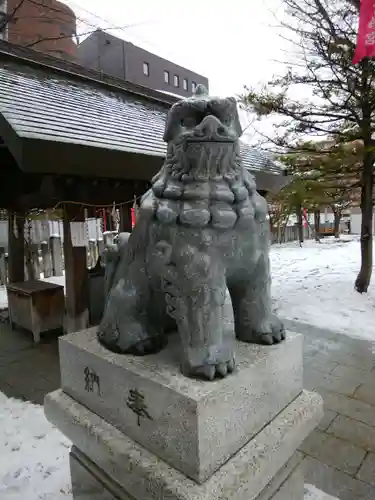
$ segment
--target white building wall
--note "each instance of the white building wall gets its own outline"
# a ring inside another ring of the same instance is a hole
[[[354,234],[360,234],[361,230],[361,221],[362,217],[361,214],[360,214],[354,213],[356,214],[351,214],[350,219],[351,229],[351,233]]]
[[[361,212],[359,208],[355,209],[352,209],[350,217],[351,227],[351,233],[356,235],[360,235],[361,231],[361,226],[362,216]],[[375,212],[374,210],[373,217],[373,232],[375,235]]]

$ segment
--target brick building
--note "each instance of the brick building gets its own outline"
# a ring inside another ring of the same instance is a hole
[[[76,33],[76,18],[74,13],[67,5],[63,4],[56,0],[0,0],[0,9],[3,13],[3,19],[8,20],[3,22],[3,28],[1,32],[1,38],[15,44],[25,46],[53,56],[73,61],[76,59],[77,46],[73,38]]]

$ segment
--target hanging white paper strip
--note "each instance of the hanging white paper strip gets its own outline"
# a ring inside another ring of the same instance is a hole
[[[87,247],[88,245],[88,234],[86,224],[85,222],[71,222],[70,224],[71,236],[72,246],[75,247]]]

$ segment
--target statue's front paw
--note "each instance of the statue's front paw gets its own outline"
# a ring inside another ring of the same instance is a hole
[[[150,333],[151,329],[147,329],[140,323],[135,320],[128,318],[127,322],[119,327],[118,325],[108,321],[102,323],[99,328],[98,335],[98,339],[103,346],[116,353],[129,354],[140,356],[157,353],[167,344],[167,338],[165,334],[158,335]]]
[[[225,362],[214,364],[209,364],[197,367],[191,369],[189,376],[193,377],[206,379],[211,381],[215,379],[215,377],[223,378],[234,371],[235,367],[235,362],[234,358]]]
[[[269,320],[264,323],[260,328],[256,330],[252,333],[253,341],[262,344],[267,345],[271,345],[279,343],[285,339],[286,335],[284,326],[281,320],[276,316],[272,316]]]
[[[188,348],[185,352],[186,358],[182,365],[182,372],[187,376],[194,378],[198,378],[210,380],[214,380],[215,377],[224,378],[235,370],[235,357],[233,351],[233,344],[229,342],[222,345],[217,345],[209,347],[206,346],[193,348]]]

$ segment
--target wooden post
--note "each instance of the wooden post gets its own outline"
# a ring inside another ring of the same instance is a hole
[[[25,251],[24,228],[25,219],[23,214],[8,211],[8,283],[23,282],[25,281],[24,256]]]
[[[65,273],[66,289],[66,319],[65,328],[68,333],[86,329],[89,323],[89,301],[88,272],[86,258],[86,246],[79,247],[72,245],[71,230],[71,222],[84,222],[84,212],[79,206],[66,204],[64,207],[64,216],[63,220],[64,238],[63,244],[64,248]]]
[[[7,266],[5,253],[5,249],[4,247],[0,247],[0,285],[6,285],[7,283],[7,271],[6,266]]]
[[[120,212],[120,232],[131,232],[132,230],[131,215],[131,204],[125,204],[127,205],[122,205],[119,210]]]

